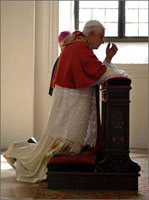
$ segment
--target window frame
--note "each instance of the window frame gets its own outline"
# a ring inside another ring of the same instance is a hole
[[[110,41],[119,42],[148,42],[149,40],[149,38],[145,36],[139,36],[141,37],[133,36],[125,36],[125,6],[126,0],[122,0],[124,1],[118,1],[118,36],[116,37],[105,37],[105,42],[112,42]],[[79,1],[81,0],[74,0],[74,20],[75,30],[78,30],[79,28]],[[120,14],[121,13],[123,14]]]

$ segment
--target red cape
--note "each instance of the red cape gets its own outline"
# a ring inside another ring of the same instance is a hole
[[[106,71],[106,67],[100,62],[93,52],[88,46],[86,42],[80,41],[76,41],[65,46],[64,50],[61,54],[57,68],[57,72],[55,76],[55,84],[64,87],[77,89],[78,88],[84,88],[89,86],[96,82]]]

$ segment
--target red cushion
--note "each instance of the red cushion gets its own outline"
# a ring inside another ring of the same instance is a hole
[[[76,164],[74,165],[79,164],[88,164],[95,165],[95,155],[91,154],[78,154],[76,155],[70,155],[60,156],[56,156],[49,160],[48,164]]]
[[[109,77],[105,79],[103,87],[110,85],[122,86],[123,85],[130,85],[131,81],[131,79],[127,77],[123,76],[113,76]]]

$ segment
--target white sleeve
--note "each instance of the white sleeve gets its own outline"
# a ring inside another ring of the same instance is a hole
[[[104,81],[107,77],[114,76],[122,76],[129,77],[129,75],[123,70],[118,69],[114,64],[106,62],[105,60],[103,63],[107,68],[106,72],[92,85],[98,85],[104,82]]]

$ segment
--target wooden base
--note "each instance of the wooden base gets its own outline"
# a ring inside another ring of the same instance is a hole
[[[51,189],[89,189],[118,190],[138,190],[138,178],[139,174],[134,174],[126,173],[128,174],[116,173],[102,173],[94,172],[90,173],[68,172],[48,172],[48,188]]]

